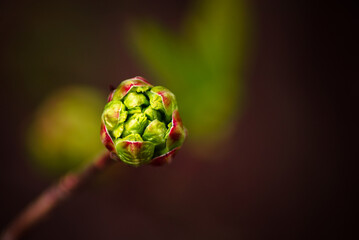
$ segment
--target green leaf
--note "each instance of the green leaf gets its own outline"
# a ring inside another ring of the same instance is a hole
[[[236,118],[240,112],[243,95],[243,64],[247,49],[248,35],[248,10],[242,0],[210,0],[206,1],[200,1],[184,19],[181,32],[173,32],[150,20],[139,22],[132,29],[131,41],[134,45],[135,50],[142,62],[157,79],[174,92],[179,103],[182,117],[191,134],[191,138],[199,143],[220,141],[229,131],[236,122]]]

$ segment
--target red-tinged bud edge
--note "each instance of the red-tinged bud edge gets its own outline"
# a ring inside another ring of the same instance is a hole
[[[131,88],[146,89],[152,87],[152,85],[142,77],[137,77],[129,79],[123,81],[118,87],[113,95],[113,98],[120,100],[125,96],[133,89]]]
[[[152,86],[146,79],[140,76],[135,76],[137,77],[131,78],[134,79],[141,80],[142,81],[146,83],[147,83],[147,84]]]
[[[173,111],[177,109],[177,102],[174,94],[166,88],[165,88],[161,86],[156,86],[151,89],[151,94],[154,94],[160,97],[161,101],[161,107],[158,106],[158,102],[156,105],[156,102],[157,98],[155,97],[149,96],[151,101],[151,106],[158,110],[160,108],[165,113],[166,117],[166,121],[170,120],[173,113]]]
[[[108,132],[106,127],[105,126],[105,125],[102,120],[101,126],[101,130],[100,134],[102,143],[104,144],[107,149],[111,152],[116,152],[115,148],[114,143]]]
[[[171,163],[172,160],[175,156],[177,152],[180,148],[181,147],[178,147],[172,150],[167,153],[157,157],[153,158],[150,164],[154,166],[160,166]]]
[[[172,118],[172,126],[170,130],[166,144],[168,149],[171,150],[179,146],[181,146],[187,134],[187,130],[185,129],[183,125],[182,120],[177,109],[173,111]]]
[[[108,102],[112,101],[114,93],[115,93],[115,90],[112,90],[108,97],[107,102]]]

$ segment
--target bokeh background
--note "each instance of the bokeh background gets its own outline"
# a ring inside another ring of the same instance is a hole
[[[149,1],[137,0],[133,1],[4,1],[0,3],[1,120],[2,126],[0,181],[0,229],[4,228],[20,211],[60,175],[69,170],[75,171],[85,166],[103,149],[98,136],[100,115],[111,85],[116,86],[122,80],[140,75],[156,85],[164,85],[176,93],[183,120],[189,131],[188,139],[172,164],[159,168],[150,167],[134,168],[119,164],[102,173],[25,235],[24,239],[302,239],[341,238],[345,235],[351,235],[354,225],[350,218],[353,210],[346,190],[351,187],[344,171],[346,159],[354,158],[355,144],[346,143],[356,109],[350,105],[357,85],[351,83],[352,76],[345,61],[353,41],[350,23],[355,17],[352,6],[328,2],[324,4],[302,1],[224,0],[170,1],[157,0]]]

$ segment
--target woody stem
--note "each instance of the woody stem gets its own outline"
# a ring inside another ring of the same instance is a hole
[[[88,167],[83,171],[79,173],[70,173],[64,176],[56,183],[47,189],[36,199],[31,203],[10,223],[1,236],[0,240],[17,240],[25,231],[29,229],[41,220],[58,205],[65,200],[78,188],[103,169],[115,162],[112,159],[108,151],[97,158],[92,165]]]

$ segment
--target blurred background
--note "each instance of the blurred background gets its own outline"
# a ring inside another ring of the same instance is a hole
[[[345,235],[351,235],[354,225],[350,220],[352,209],[346,190],[351,187],[344,171],[345,160],[352,158],[357,147],[347,142],[355,109],[351,105],[357,85],[352,84],[346,53],[351,50],[353,28],[349,24],[355,17],[351,6],[328,2],[324,5],[302,1],[223,0],[169,1],[160,0],[146,1],[19,1],[0,2],[0,63],[2,126],[0,181],[0,229],[4,228],[25,206],[60,176],[69,171],[79,171],[104,150],[99,139],[99,121],[110,85],[116,86],[123,80],[139,75],[145,77],[153,84],[166,86],[176,94],[184,124],[189,130],[188,139],[172,164],[159,168],[151,167],[133,168],[120,164],[106,170],[54,211],[25,235],[24,239],[295,239],[341,238]]]

